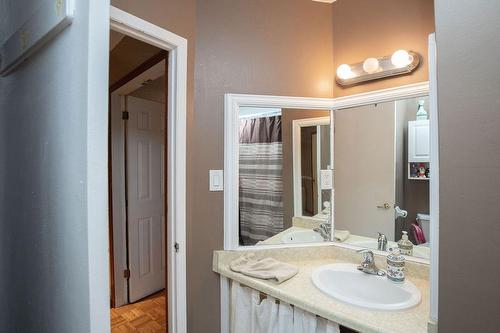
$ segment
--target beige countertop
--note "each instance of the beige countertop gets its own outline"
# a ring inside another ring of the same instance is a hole
[[[429,269],[428,265],[412,262],[406,263],[407,279],[412,282],[420,289],[422,296],[421,303],[415,307],[405,310],[395,311],[373,311],[350,305],[336,300],[324,294],[314,286],[311,280],[312,271],[319,266],[334,263],[359,263],[359,255],[352,250],[333,246],[312,246],[281,249],[269,249],[245,251],[215,251],[213,259],[213,270],[225,277],[327,319],[361,332],[427,332],[427,323],[429,319],[429,284],[428,279]],[[299,274],[279,285],[269,281],[252,278],[230,270],[229,265],[230,261],[248,252],[253,252],[259,257],[271,257],[295,265],[299,268]],[[385,257],[376,255],[376,262],[379,267],[385,267]]]
[[[298,218],[294,217],[292,226],[277,234],[265,240],[258,243],[257,245],[274,245],[283,244],[282,238],[295,231],[311,229],[318,227],[320,223],[324,222],[324,221],[311,218]],[[378,247],[376,245],[377,239],[358,235],[351,234],[347,239],[341,242],[347,244],[356,245],[360,242],[371,242],[375,243],[372,249],[376,249]],[[430,256],[430,249],[428,246],[418,245],[414,245],[414,257],[421,258],[429,260]],[[389,241],[388,247],[397,248],[397,242]]]

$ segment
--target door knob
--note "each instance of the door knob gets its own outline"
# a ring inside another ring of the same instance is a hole
[[[390,209],[390,205],[389,203],[385,203],[382,205],[377,205],[377,208],[384,209]]]

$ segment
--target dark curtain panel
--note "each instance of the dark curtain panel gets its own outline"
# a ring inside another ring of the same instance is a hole
[[[242,245],[251,245],[275,235],[283,230],[282,175],[282,162],[281,116],[241,120],[240,125],[239,186],[240,243]]]

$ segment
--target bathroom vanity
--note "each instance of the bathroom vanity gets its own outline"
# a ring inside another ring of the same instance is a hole
[[[422,120],[423,105],[429,105],[429,85],[422,83],[334,99],[227,94],[225,102],[224,232],[224,251],[214,251],[213,270],[221,275],[221,294],[222,332],[230,332],[232,307],[232,284],[236,283],[329,321],[360,332],[424,332],[435,328],[437,296],[437,276],[431,262],[436,262],[437,234],[431,207],[438,175],[430,176],[434,160],[430,154],[434,134],[432,120]],[[297,275],[280,284],[247,276],[230,270],[230,262],[246,253],[254,253],[261,258],[272,258],[295,266],[300,270]],[[376,266],[362,272],[357,269],[362,260],[360,250],[373,252]],[[391,275],[392,280],[398,280],[401,261],[405,261],[406,282],[398,284],[383,276],[366,274],[367,271]],[[400,262],[388,268],[387,256]]]
[[[252,250],[257,256],[274,258],[280,261],[292,264],[299,268],[299,274],[280,284],[269,281],[254,278],[232,271],[229,267],[230,262],[248,251],[215,251],[213,259],[213,270],[221,275],[221,286],[230,290],[230,284],[234,281],[253,289],[331,321],[360,332],[426,332],[429,319],[429,274],[428,265],[412,262],[406,263],[406,278],[418,289],[421,298],[418,304],[407,309],[391,310],[378,310],[350,304],[330,296],[319,289],[313,282],[313,271],[325,265],[345,263],[356,265],[361,262],[361,256],[353,250],[341,248],[334,246],[312,246],[281,249]],[[366,273],[358,272],[365,281],[365,285],[354,285],[360,281],[354,279],[350,288],[361,289],[370,286],[370,280],[379,278],[386,279],[388,278],[362,275]],[[384,256],[375,255],[376,265],[382,268],[386,267]],[[385,298],[383,293],[379,295],[381,303],[394,296],[387,294]],[[371,294],[381,291],[374,288]],[[393,284],[396,289],[399,284]]]

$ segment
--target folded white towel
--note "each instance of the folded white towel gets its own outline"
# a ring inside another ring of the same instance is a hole
[[[298,273],[298,268],[290,264],[281,262],[271,258],[257,259],[255,253],[250,253],[233,260],[230,264],[230,269],[233,271],[238,272],[251,277],[273,281],[279,284],[293,277]]]
[[[350,237],[350,232],[347,230],[335,230],[334,235],[335,240],[340,241],[338,242],[343,242],[348,238]]]

